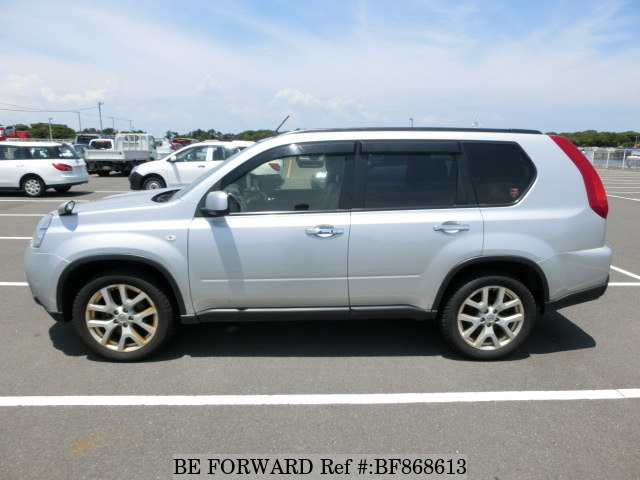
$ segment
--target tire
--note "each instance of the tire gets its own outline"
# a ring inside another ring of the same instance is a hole
[[[71,186],[60,186],[56,187],[53,187],[56,192],[60,193],[64,193],[68,192],[71,188]]]
[[[176,311],[167,293],[156,286],[158,282],[156,277],[129,269],[123,269],[104,272],[90,280],[77,294],[74,301],[72,313],[72,321],[83,342],[95,353],[110,360],[122,362],[143,360],[159,352],[170,339],[177,325]],[[122,291],[129,302],[122,301]],[[145,312],[143,317],[131,318]],[[138,298],[136,303],[130,302]]]
[[[163,179],[157,176],[151,176],[144,179],[142,186],[143,190],[148,190],[164,188],[167,187]]]
[[[102,170],[98,171],[97,172],[98,176],[102,177],[106,177],[110,175],[110,171]]]
[[[439,320],[440,329],[447,343],[457,352],[467,357],[482,360],[491,360],[501,358],[513,352],[523,343],[531,331],[537,312],[535,301],[529,289],[517,279],[498,273],[486,273],[465,278],[456,284],[447,298]],[[504,304],[510,305],[504,309]]]
[[[30,197],[38,197],[44,194],[46,190],[46,186],[41,178],[34,176],[29,176],[22,180],[21,188],[26,195]]]

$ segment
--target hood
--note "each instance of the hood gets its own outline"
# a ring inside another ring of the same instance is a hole
[[[130,209],[144,207],[151,207],[157,205],[165,205],[165,203],[159,203],[152,200],[155,196],[167,191],[178,190],[175,188],[167,188],[163,189],[148,190],[107,196],[99,200],[76,204],[74,211],[81,214],[113,210]]]

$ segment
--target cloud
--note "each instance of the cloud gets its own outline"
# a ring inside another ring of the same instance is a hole
[[[21,35],[22,19],[18,11],[3,11],[3,32],[10,40],[0,52],[0,102],[46,106],[53,109],[78,108],[104,101],[103,114],[133,119],[136,126],[155,132],[204,128],[231,131],[269,127],[289,114],[294,127],[408,125],[410,116],[422,123],[467,127],[478,116],[485,127],[533,127],[548,130],[640,128],[632,119],[640,106],[636,84],[640,74],[640,35],[637,31],[640,9],[633,3],[584,1],[579,8],[560,2],[547,9],[535,2],[517,2],[424,0],[397,4],[329,0],[271,5],[228,1],[191,3],[177,10],[173,6],[144,1],[127,4],[126,10],[98,0],[87,6],[62,0],[54,4],[44,3],[30,14],[30,36]],[[58,11],[65,11],[65,22],[79,27],[53,30]],[[16,113],[4,123],[30,122],[37,115]],[[98,121],[90,116],[87,126]]]

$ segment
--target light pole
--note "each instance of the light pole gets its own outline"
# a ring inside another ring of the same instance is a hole
[[[111,118],[112,122],[112,128],[114,135],[115,133],[115,126],[114,117],[109,117],[107,118]]]
[[[52,127],[51,122],[53,118],[51,117],[49,117],[49,126],[50,140],[54,139],[52,137]]]
[[[412,118],[409,119],[411,123],[411,128],[415,127],[414,126],[414,119]]]
[[[80,113],[79,111],[74,112],[77,113],[78,116],[79,128],[78,132],[82,132],[81,120]]]
[[[101,107],[103,104],[103,102],[98,102],[99,115],[100,125],[100,133],[102,133],[103,129],[102,118],[101,111]]]
[[[133,131],[132,126],[132,120],[128,120],[129,124],[129,131],[131,132]]]

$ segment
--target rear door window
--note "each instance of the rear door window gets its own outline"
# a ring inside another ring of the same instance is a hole
[[[382,154],[365,154],[366,170],[364,208],[422,208],[455,206],[456,202],[458,183],[458,167],[455,156],[451,154],[432,153],[420,154],[382,153]]]
[[[512,205],[521,199],[533,182],[536,174],[535,169],[531,161],[518,144],[512,143],[488,142],[463,142],[463,148],[469,164],[469,168],[479,204],[486,206]]]

